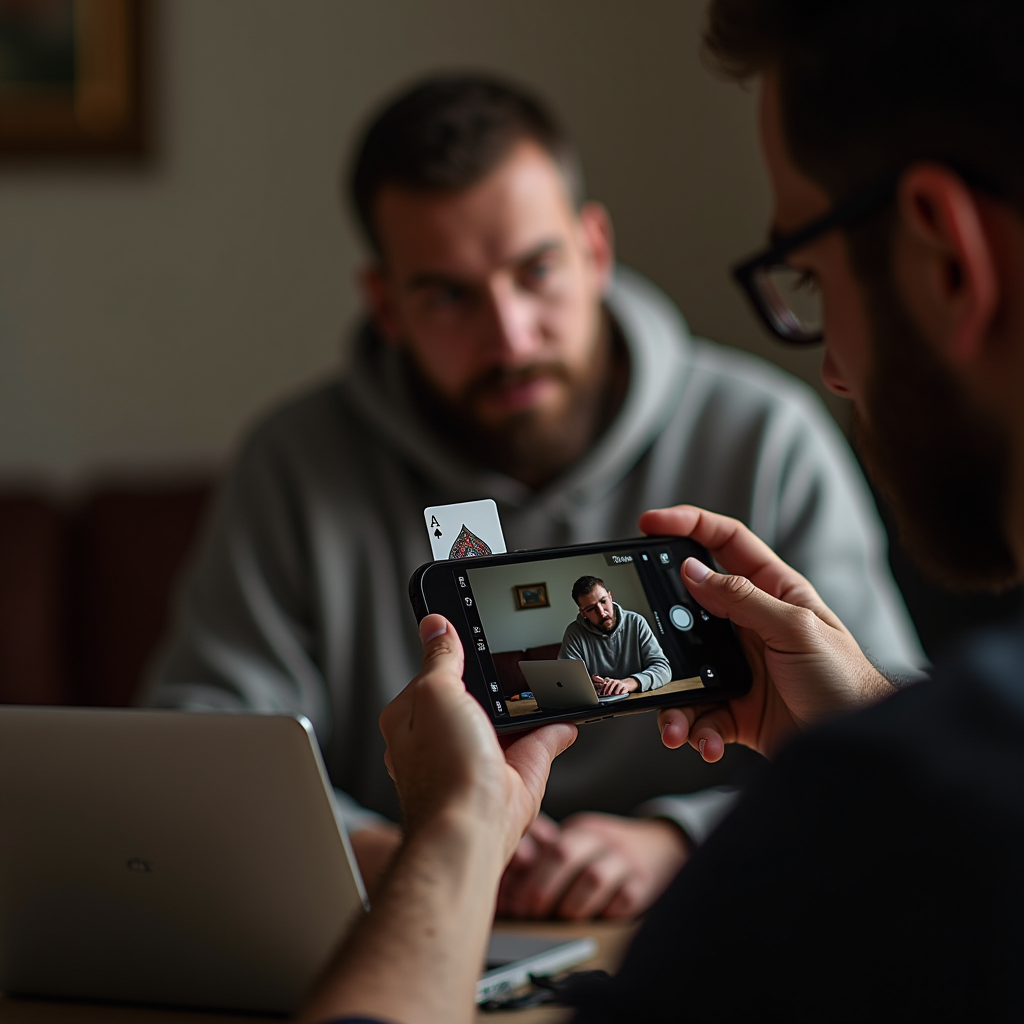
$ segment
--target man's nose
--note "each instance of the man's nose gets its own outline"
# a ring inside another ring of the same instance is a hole
[[[821,374],[823,381],[828,388],[835,393],[846,397],[850,394],[849,389],[839,369],[826,348],[822,363]]]
[[[488,290],[486,308],[487,322],[485,328],[487,345],[504,360],[514,364],[528,361],[537,349],[539,340],[534,309],[530,297],[520,292],[512,282],[503,280],[494,283]]]

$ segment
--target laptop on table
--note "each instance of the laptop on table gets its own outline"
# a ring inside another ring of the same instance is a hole
[[[293,716],[234,713],[14,707],[0,707],[0,991],[8,994],[284,1013],[295,1012],[350,927],[369,906],[348,838],[336,817],[329,781],[309,721]],[[526,979],[526,972],[552,973],[580,963],[597,952],[593,941],[503,944],[497,933],[489,959],[500,966],[480,978],[478,1001]],[[534,957],[524,970],[519,957]]]

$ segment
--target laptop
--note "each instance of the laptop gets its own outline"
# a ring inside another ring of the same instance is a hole
[[[369,905],[347,836],[336,818],[330,785],[309,721],[301,717],[239,713],[12,707],[0,707],[0,990],[8,995],[158,1004],[286,1014],[296,1011],[349,928]],[[478,1000],[526,980],[526,972],[554,973],[594,956],[594,941],[514,943],[489,955],[494,970],[480,978]],[[516,952],[531,958],[525,971]]]
[[[519,665],[540,708],[547,709],[563,709],[611,704],[626,699],[630,694],[616,694],[599,697],[592,679],[584,663],[577,659],[521,661]]]

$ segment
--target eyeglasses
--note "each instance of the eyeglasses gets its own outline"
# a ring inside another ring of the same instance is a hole
[[[581,609],[584,615],[587,615],[592,613],[599,608],[607,608],[611,601],[611,594],[606,592],[604,596],[597,601],[590,605]]]
[[[863,217],[890,200],[894,196],[899,174],[890,174],[832,209],[813,221],[779,239],[767,248],[734,267],[733,276],[745,292],[762,321],[781,340],[794,345],[812,345],[823,339],[822,299],[812,275],[786,264],[785,256],[804,246],[825,233]]]

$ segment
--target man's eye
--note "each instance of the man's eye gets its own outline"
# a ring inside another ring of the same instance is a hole
[[[804,270],[798,273],[792,283],[792,287],[796,290],[811,293],[817,293],[821,287],[817,276],[812,270]]]
[[[466,289],[453,285],[451,286],[437,287],[430,290],[427,294],[428,304],[434,307],[447,307],[457,305],[466,300]]]
[[[547,281],[552,275],[556,268],[553,259],[540,259],[531,262],[521,269],[520,278],[525,287],[535,287]]]

